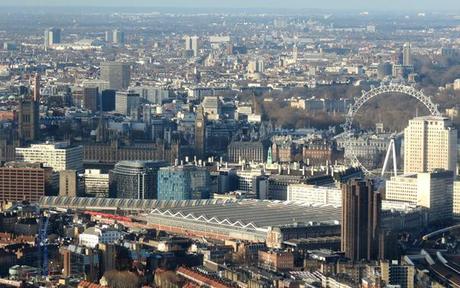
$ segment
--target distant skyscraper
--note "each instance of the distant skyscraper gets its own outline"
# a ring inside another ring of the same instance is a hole
[[[265,69],[265,67],[263,59],[257,59],[248,62],[248,66],[247,67],[248,73],[252,74],[257,72],[258,73],[264,73]]]
[[[101,107],[102,111],[113,111],[115,110],[116,96],[116,91],[114,90],[103,90],[101,94]]]
[[[84,108],[93,112],[99,111],[98,110],[98,105],[99,91],[97,87],[93,87],[95,88],[83,88],[83,98]]]
[[[209,198],[209,173],[205,167],[199,167],[192,165],[185,166],[177,166],[160,168],[158,175],[158,200],[185,200]]]
[[[205,157],[206,151],[206,118],[204,112],[204,108],[200,105],[197,110],[196,118],[195,123],[195,155],[196,155],[198,159],[202,159]]]
[[[456,168],[457,162],[457,131],[453,126],[450,120],[446,117],[428,116],[414,118],[409,121],[409,125],[404,131],[404,174],[419,172],[430,172],[436,169],[443,169],[452,171],[457,174]]]
[[[193,55],[194,57],[198,56],[199,44],[199,38],[196,36],[186,36],[184,37],[185,43],[185,50],[189,51],[193,51]]]
[[[114,42],[113,41],[113,31],[106,31],[105,34],[105,42],[110,43]]]
[[[33,89],[33,96],[28,95],[19,101],[18,130],[19,137],[21,141],[33,141],[39,139],[39,112],[40,90],[40,77],[37,73],[34,78]]]
[[[403,66],[410,66],[412,65],[411,52],[411,44],[407,42],[403,45]]]
[[[109,191],[111,197],[117,198],[140,199],[157,199],[157,182],[158,168],[167,166],[167,163],[163,161],[121,161],[115,165],[114,169],[109,172]]]
[[[44,38],[44,47],[47,48],[48,48],[52,45],[61,43],[61,29],[57,28],[50,28],[46,30],[45,29]]]
[[[114,44],[122,45],[125,44],[125,34],[124,32],[117,29],[116,28],[113,32],[112,40]]]
[[[126,92],[122,91],[118,91],[116,94],[116,105],[115,110],[119,113],[128,116],[136,116],[137,114],[137,110],[139,107],[140,96],[139,94],[132,91],[128,91]]]
[[[109,89],[117,90],[128,89],[130,82],[130,67],[128,63],[112,62],[105,62],[101,64],[101,79],[109,83]]]
[[[371,180],[353,179],[346,184],[342,184],[342,217],[341,246],[345,256],[354,261],[367,260],[367,261],[379,259],[380,233],[381,194],[374,191],[373,183]]]

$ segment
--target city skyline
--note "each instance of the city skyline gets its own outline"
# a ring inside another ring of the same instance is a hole
[[[286,10],[309,9],[338,10],[400,11],[404,11],[425,12],[422,10],[445,11],[451,11],[460,10],[460,2],[453,0],[443,0],[439,1],[425,0],[413,0],[401,2],[397,0],[381,1],[375,1],[353,0],[347,2],[336,0],[323,1],[321,2],[315,1],[289,0],[281,2],[274,0],[259,0],[251,1],[235,0],[231,1],[225,0],[220,1],[204,0],[193,1],[179,0],[173,0],[169,1],[157,0],[152,1],[146,0],[136,0],[127,2],[124,0],[116,0],[112,1],[100,0],[95,1],[81,0],[76,3],[72,2],[70,3],[59,0],[21,0],[13,2],[6,0],[0,0],[0,6],[11,7],[19,7],[23,6],[36,7],[44,6],[71,7],[133,7],[186,8],[214,8],[218,9],[223,8],[246,9],[277,9]]]
[[[460,287],[460,190],[458,133],[460,121],[460,0],[316,1],[302,0],[131,0],[0,0],[0,244],[0,287],[118,288],[165,287],[327,287],[331,288],[378,287]]]

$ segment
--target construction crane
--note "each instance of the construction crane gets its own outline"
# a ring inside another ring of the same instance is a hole
[[[40,258],[42,262],[41,265],[42,271],[42,275],[44,276],[48,276],[48,246],[47,239],[48,233],[49,217],[43,216],[42,216],[40,220],[40,224],[38,236],[38,245]]]

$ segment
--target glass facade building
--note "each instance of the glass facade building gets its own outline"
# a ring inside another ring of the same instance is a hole
[[[174,166],[161,168],[158,173],[158,200],[179,200],[202,199],[209,198],[210,175],[206,168],[192,165],[188,165],[184,166]]]

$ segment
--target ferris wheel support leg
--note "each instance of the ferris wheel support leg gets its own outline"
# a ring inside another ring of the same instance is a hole
[[[391,139],[390,145],[392,145],[393,162],[394,176],[397,176],[397,160],[396,156],[395,141],[394,139]]]
[[[389,157],[390,157],[391,149],[391,141],[390,144],[389,143],[385,158],[383,168],[382,166],[381,176],[383,177],[385,173],[388,163]]]

